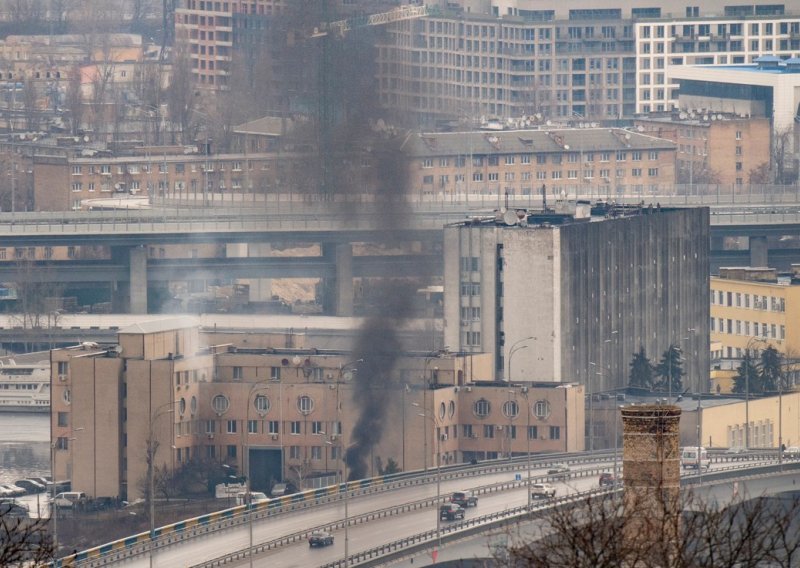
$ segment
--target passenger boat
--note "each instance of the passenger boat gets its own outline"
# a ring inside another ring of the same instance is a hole
[[[0,360],[0,412],[16,411],[21,412],[49,412],[50,404],[50,364],[48,360],[34,363],[18,364],[12,359]]]

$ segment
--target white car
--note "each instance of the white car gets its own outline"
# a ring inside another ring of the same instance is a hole
[[[3,496],[10,497],[16,497],[25,495],[26,491],[20,487],[13,485],[4,484],[0,486],[0,490],[3,492]]]
[[[541,498],[551,498],[555,496],[556,492],[555,487],[549,484],[545,483],[537,483],[531,485],[531,496],[538,499]]]
[[[784,453],[784,457],[788,459],[800,459],[800,447],[796,446],[787,447]]]

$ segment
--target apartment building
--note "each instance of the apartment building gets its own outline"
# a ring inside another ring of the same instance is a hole
[[[663,112],[678,107],[678,82],[672,71],[686,66],[699,65],[732,65],[751,64],[763,54],[787,59],[800,55],[800,15],[796,7],[785,10],[783,5],[749,5],[725,6],[724,13],[714,17],[679,18],[673,21],[649,20],[635,23],[637,95],[636,113]]]
[[[354,361],[352,353],[302,348],[302,336],[291,336],[300,347],[285,348],[289,336],[252,333],[229,334],[236,343],[214,346],[189,320],[162,320],[121,329],[117,346],[85,346],[52,351],[52,427],[58,479],[71,478],[74,490],[93,496],[121,496],[131,500],[140,496],[147,471],[146,448],[158,441],[154,463],[172,472],[191,460],[212,460],[249,472],[253,489],[267,491],[273,482],[289,480],[304,486],[332,483],[344,473],[343,451],[352,444],[354,426],[361,412],[354,398],[360,361]],[[583,448],[584,388],[574,384],[494,383],[483,380],[491,374],[491,359],[484,354],[440,352],[401,355],[393,371],[387,407],[382,412],[386,427],[367,468],[372,476],[392,458],[403,471],[433,467],[439,457],[444,464],[532,452],[578,451]]]
[[[573,208],[549,208],[545,211],[518,211],[493,219],[475,219],[446,227],[444,239],[445,320],[444,343],[458,350],[491,353],[495,378],[513,379],[522,375],[538,381],[579,382],[592,394],[626,387],[631,356],[642,347],[655,359],[672,344],[681,344],[686,360],[686,387],[705,391],[709,360],[708,328],[709,228],[708,209],[619,208],[595,207],[580,202]]]
[[[438,16],[392,24],[378,49],[378,85],[381,104],[429,126],[442,119],[488,115],[510,118],[539,115],[553,120],[612,120],[640,113],[670,111],[677,102],[677,83],[670,77],[671,69],[686,65],[751,63],[761,55],[797,56],[800,51],[800,40],[793,35],[800,24],[800,12],[789,6],[762,1],[744,6],[715,1],[698,6],[675,7],[675,13],[645,2],[629,1],[609,3],[569,1],[546,7],[530,0],[491,1],[467,1],[442,3],[444,11]]]
[[[712,342],[720,342],[722,349],[722,357],[740,359],[746,351],[759,351],[770,344],[780,351],[793,357],[800,351],[800,266],[794,265],[792,273],[783,275],[771,268],[721,268],[719,276],[711,278],[710,330]]]
[[[676,146],[676,182],[689,185],[710,184],[722,184],[723,191],[735,185],[751,183],[761,168],[769,167],[771,159],[770,145],[766,141],[770,140],[771,134],[770,120],[766,117],[743,117],[730,113],[707,111],[701,112],[676,112],[663,116],[652,115],[635,119],[634,125],[644,133],[674,142]]]
[[[656,193],[671,188],[675,182],[675,146],[672,142],[644,134],[618,129],[587,128],[583,129],[519,130],[410,134],[401,148],[408,161],[408,176],[409,190],[417,194],[448,194],[541,195],[543,186],[550,195],[630,194]]]

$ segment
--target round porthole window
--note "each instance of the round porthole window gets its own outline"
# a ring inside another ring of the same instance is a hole
[[[519,406],[517,402],[513,400],[508,400],[503,405],[503,414],[508,418],[516,418],[519,414]]]
[[[549,402],[545,400],[540,400],[535,402],[534,407],[534,415],[539,419],[543,420],[548,418],[551,412],[551,408]]]
[[[446,404],[443,402],[440,403],[439,412],[439,417],[440,419],[444,419],[446,415]]]
[[[185,398],[181,398],[179,402],[179,413],[181,417],[185,414],[186,406],[186,402]]]
[[[230,403],[229,399],[224,395],[219,394],[213,397],[212,402],[212,408],[214,412],[218,415],[222,415],[229,409]]]
[[[256,411],[261,415],[265,415],[269,412],[270,408],[270,401],[268,397],[264,395],[257,395],[255,398],[253,403]]]
[[[64,403],[68,405],[71,404],[71,391],[68,389],[64,389],[62,397]]]
[[[449,417],[453,419],[455,412],[456,408],[455,401],[450,401],[449,406]]]
[[[197,410],[197,398],[194,396],[192,396],[190,404],[191,413],[192,415],[196,414]]]
[[[476,417],[481,418],[486,418],[490,414],[491,410],[491,404],[488,400],[484,399],[480,399],[474,403],[473,411]]]
[[[309,414],[313,412],[314,406],[314,401],[309,395],[303,395],[298,398],[298,410],[303,414]]]

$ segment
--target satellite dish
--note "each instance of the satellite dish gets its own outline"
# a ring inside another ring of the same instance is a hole
[[[292,364],[295,366],[299,366],[301,365],[303,361],[302,360],[299,356],[295,355],[292,360]]]
[[[717,115],[713,115],[713,113],[710,117],[711,122],[712,121],[716,121],[717,119]]]
[[[84,142],[88,142],[89,141],[89,137],[88,135],[84,135],[83,140]]]
[[[353,371],[348,369],[342,373],[342,378],[346,381],[350,381],[353,379],[354,375]]]
[[[688,115],[684,112],[680,112],[679,117],[681,120],[685,120],[686,119]]]
[[[553,123],[549,120],[547,120],[546,123],[547,126],[551,126],[552,124]]]
[[[503,215],[503,222],[508,226],[512,226],[518,224],[518,217],[516,211],[508,210]]]
[[[569,150],[570,148],[571,147],[567,144],[564,144],[563,148],[565,149],[563,150]]]
[[[637,131],[640,132],[644,132],[644,127],[642,125],[638,125],[640,126],[637,126]]]
[[[625,139],[630,141],[631,137],[630,133],[626,133],[625,135]]]

